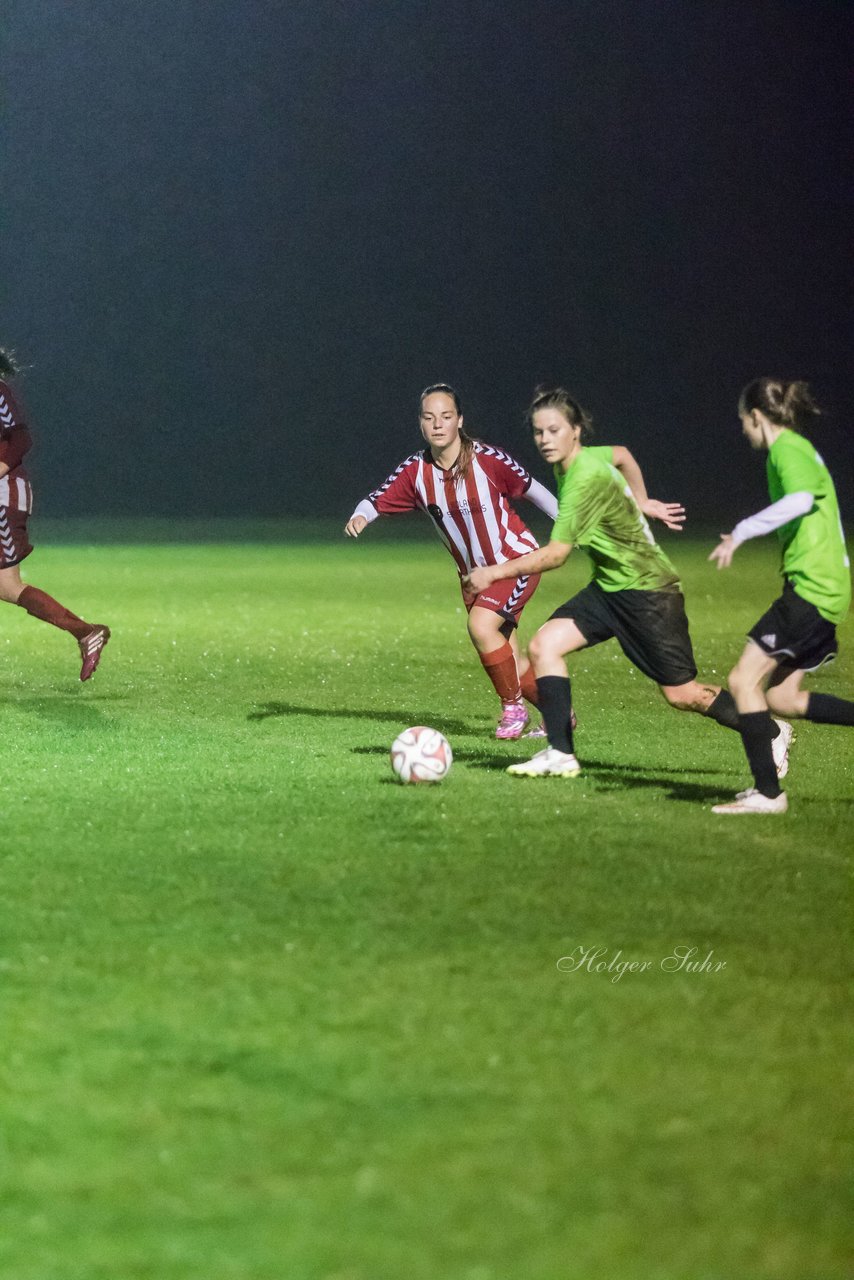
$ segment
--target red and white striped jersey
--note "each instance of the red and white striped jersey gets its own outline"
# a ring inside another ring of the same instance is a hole
[[[15,511],[32,512],[32,491],[30,483],[21,461],[31,446],[31,437],[12,392],[6,383],[0,380],[0,461],[9,467],[9,471],[0,478],[0,506]]]
[[[380,515],[401,513],[421,508],[429,515],[462,574],[478,566],[501,564],[538,548],[538,542],[508,501],[523,496],[531,485],[532,478],[526,469],[499,448],[476,442],[471,463],[465,478],[458,479],[434,463],[429,448],[410,455],[368,498]]]

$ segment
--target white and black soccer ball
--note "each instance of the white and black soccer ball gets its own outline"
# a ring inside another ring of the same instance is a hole
[[[390,750],[391,767],[401,783],[433,783],[441,781],[450,770],[453,757],[449,741],[437,730],[422,726],[407,728],[395,740]]]

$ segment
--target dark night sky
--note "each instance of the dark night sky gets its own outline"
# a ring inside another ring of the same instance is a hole
[[[534,463],[522,416],[535,381],[563,380],[595,415],[601,439],[628,444],[640,458],[656,496],[685,498],[695,519],[741,516],[764,501],[762,470],[739,439],[733,403],[743,382],[762,372],[807,377],[836,411],[815,438],[835,473],[849,526],[854,516],[850,437],[854,415],[850,346],[845,78],[852,8],[835,0],[539,0],[487,4],[484,0],[145,0],[22,0],[9,11],[4,51],[6,207],[1,338],[32,366],[23,385],[42,446],[34,458],[42,514],[228,514],[349,514],[356,501],[416,445],[417,392],[429,381],[451,380],[463,393],[469,427]]]

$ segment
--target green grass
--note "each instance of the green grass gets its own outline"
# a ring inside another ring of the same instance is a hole
[[[494,698],[470,648],[448,558],[431,542],[168,544],[45,545],[29,561],[26,577],[115,632],[96,680],[81,688],[71,639],[5,607],[0,652],[6,773],[0,877],[0,1277],[19,1280],[830,1280],[850,1275],[850,928],[852,741],[846,730],[798,725],[786,818],[723,820],[709,810],[746,780],[738,737],[692,716],[676,714],[610,644],[574,660],[580,779],[510,780],[502,771],[521,748],[493,740]],[[700,672],[723,680],[749,626],[776,593],[772,548],[744,547],[727,576],[704,564],[708,546],[668,540],[684,575]],[[438,788],[401,788],[390,779],[387,745],[411,722],[442,727],[456,750],[452,775]],[[587,576],[583,558],[547,579],[527,611],[523,638]],[[652,964],[645,973],[560,972],[556,962],[584,945]],[[854,697],[854,628],[841,627],[842,659],[819,682],[826,691]],[[663,972],[659,963],[681,944],[726,963],[720,972]]]

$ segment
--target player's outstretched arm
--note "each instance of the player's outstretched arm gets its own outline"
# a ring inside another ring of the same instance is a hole
[[[667,503],[649,498],[640,466],[629,450],[624,446],[613,446],[613,464],[623,475],[639,507],[646,517],[658,520],[674,531],[681,531],[686,517],[684,506],[678,503]]]
[[[498,565],[492,565],[476,568],[462,578],[462,588],[467,597],[473,597],[485,590],[495,581],[542,573],[560,567],[568,557],[572,549],[572,544],[550,541],[546,546]]]
[[[741,543],[756,537],[764,536],[785,524],[804,516],[812,509],[815,499],[811,492],[805,490],[787,494],[776,502],[757,513],[739,522],[730,534],[721,535],[721,542],[708,558],[717,562],[719,569],[728,567],[731,563],[734,552]]]
[[[359,503],[343,530],[346,536],[356,538],[361,534],[367,525],[377,518],[379,513],[370,500],[366,499]]]

